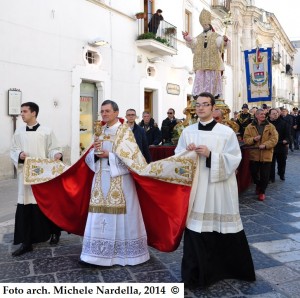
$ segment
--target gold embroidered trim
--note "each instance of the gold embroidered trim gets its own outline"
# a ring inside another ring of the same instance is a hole
[[[114,214],[126,214],[126,206],[121,207],[117,207],[99,206],[89,206],[89,212],[93,213],[97,213]]]
[[[122,176],[118,176],[110,179],[110,187],[108,193],[105,198],[102,191],[102,181],[101,177],[102,173],[102,166],[100,161],[100,169],[96,176],[94,186],[92,190],[89,208],[89,212],[96,213],[121,214],[126,214],[126,203],[124,194],[122,188],[123,178]],[[115,141],[115,136],[113,135],[106,135],[106,141]],[[118,135],[119,128],[116,133]]]
[[[92,191],[90,203],[89,208],[90,212],[98,213],[121,214],[126,214],[126,203],[124,194],[122,188],[123,177],[121,176],[115,177],[110,179],[110,187],[108,193],[106,197],[104,197],[101,184],[102,180],[101,178],[102,170],[100,166],[100,171],[96,174],[96,178],[93,190]]]
[[[228,223],[233,222],[237,222],[241,221],[240,215],[238,214],[226,214],[208,213],[203,213],[192,211],[190,215],[190,218],[195,220],[202,221],[210,221]]]
[[[24,166],[24,183],[27,184],[35,184],[45,182],[49,180],[49,176],[48,173],[52,173],[52,178],[56,177],[61,174],[66,170],[66,166],[60,161],[59,160],[57,161],[49,159],[39,158],[26,158]]]
[[[191,186],[195,170],[196,170],[196,164],[195,159],[184,157],[170,157],[163,160],[154,162],[147,164],[135,141],[134,136],[127,124],[122,124],[118,133],[114,145],[114,150],[128,168],[140,175],[151,177],[167,182]]]

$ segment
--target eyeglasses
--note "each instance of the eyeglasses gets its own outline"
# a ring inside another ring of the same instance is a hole
[[[207,107],[212,105],[209,103],[196,103],[195,106],[198,107]]]
[[[173,112],[167,112],[167,114],[173,114]]]
[[[128,114],[125,116],[137,116],[134,114]]]

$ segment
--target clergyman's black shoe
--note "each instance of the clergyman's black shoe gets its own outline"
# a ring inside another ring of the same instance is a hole
[[[285,176],[283,174],[282,176],[281,174],[280,179],[284,181],[285,180]]]
[[[58,244],[60,237],[60,235],[58,234],[52,234],[50,240],[50,245],[54,245]]]
[[[14,257],[22,255],[33,250],[33,249],[32,245],[28,245],[22,244],[19,248],[12,253],[13,258]]]

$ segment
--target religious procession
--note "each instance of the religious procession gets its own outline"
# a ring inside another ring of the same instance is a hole
[[[27,52],[23,66],[21,57],[12,58],[22,77],[19,87],[7,89],[7,110],[14,133],[3,138],[8,151],[0,177],[0,187],[6,195],[7,179],[15,180],[14,217],[2,224],[3,264],[7,268],[0,281],[13,283],[40,282],[53,283],[62,282],[163,283],[183,283],[182,297],[235,297],[239,295],[272,295],[280,292],[295,298],[300,292],[295,283],[300,280],[300,273],[293,278],[276,283],[270,276],[282,278],[281,265],[286,271],[299,270],[299,261],[290,256],[289,262],[280,253],[284,242],[291,251],[300,249],[299,239],[300,207],[297,183],[293,193],[280,191],[290,187],[299,162],[300,123],[298,77],[293,72],[297,49],[282,29],[280,38],[265,32],[265,22],[276,31],[280,25],[274,21],[275,16],[257,7],[250,1],[187,1],[171,8],[162,1],[136,1],[134,8],[144,10],[134,15],[133,8],[102,1],[80,1],[74,5],[83,20],[90,14],[85,25],[76,23],[76,14],[71,11],[66,20],[75,23],[64,30],[51,28],[48,22],[59,23],[68,6],[61,2],[48,11],[48,20],[26,29],[24,17],[20,21],[29,35],[37,36],[38,27],[44,25],[44,47],[52,33],[52,50],[44,52],[50,61],[42,61],[43,44],[38,44],[35,59]],[[29,73],[28,81],[37,74],[46,78],[41,84],[46,92],[32,91],[34,84],[24,81],[25,71]],[[112,31],[101,29],[102,38],[90,38],[99,34],[96,28],[105,18]],[[172,15],[176,12],[184,15],[180,23]],[[80,26],[92,29],[80,37]],[[62,45],[65,41],[70,53],[65,55]],[[14,20],[9,16],[2,19],[8,24]],[[38,12],[46,14],[47,8],[40,7]],[[16,80],[8,78],[9,83],[16,85]],[[137,35],[136,40],[128,41],[133,34]],[[285,61],[276,63],[276,55]],[[10,10],[14,7],[7,2],[5,6]],[[283,71],[285,78],[278,85]],[[35,5],[37,0],[30,0],[30,5]],[[129,39],[121,46],[120,40]],[[239,14],[246,10],[244,18]],[[24,263],[24,269],[17,268]]]

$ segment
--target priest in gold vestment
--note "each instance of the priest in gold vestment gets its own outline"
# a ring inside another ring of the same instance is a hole
[[[95,174],[93,180],[87,220],[84,233],[82,250],[80,258],[80,262],[103,266],[122,265],[136,265],[144,262],[149,259],[149,254],[147,242],[147,236],[134,181],[124,163],[118,157],[115,152],[117,137],[120,132],[122,125],[118,118],[119,109],[117,104],[113,101],[107,100],[101,104],[101,115],[103,120],[106,124],[102,127],[101,140],[95,140],[94,145],[95,149],[101,150],[99,154],[95,154],[94,149],[90,151],[86,158],[86,163]]]

